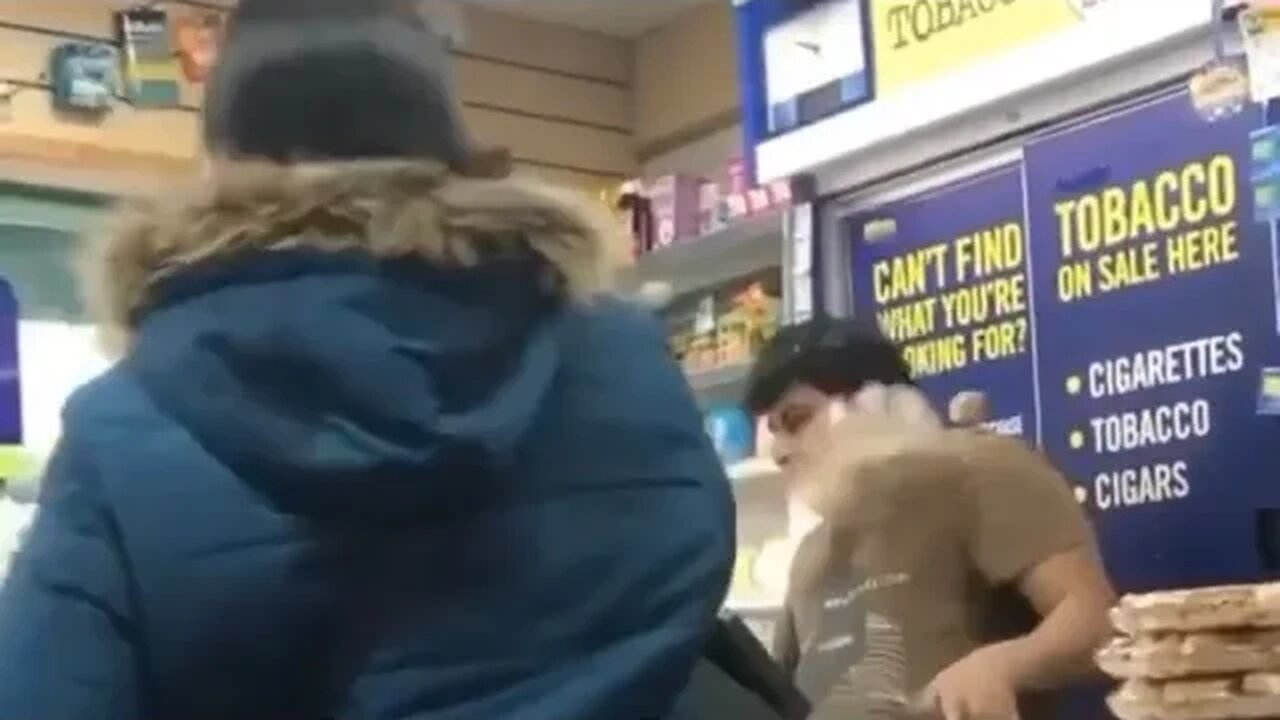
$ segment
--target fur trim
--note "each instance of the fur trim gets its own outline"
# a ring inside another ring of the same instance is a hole
[[[110,234],[90,246],[84,265],[83,291],[109,346],[118,351],[126,348],[156,283],[186,268],[219,257],[251,251],[267,252],[306,247],[335,251],[358,249],[383,259],[414,258],[436,265],[470,267],[497,253],[527,249],[544,258],[568,301],[581,301],[613,289],[614,276],[629,260],[624,230],[605,209],[572,192],[518,179],[473,179],[460,177],[433,163],[371,161],[354,163],[281,165],[230,163],[213,166],[204,182],[181,194],[133,203],[122,209]]]

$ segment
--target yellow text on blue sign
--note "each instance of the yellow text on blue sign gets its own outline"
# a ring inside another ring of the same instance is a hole
[[[876,81],[879,94],[888,94],[1036,41],[1084,21],[1068,0],[871,0]]]
[[[1058,225],[1058,241],[1061,263],[1056,274],[1058,301],[1072,303],[1240,261],[1241,241],[1238,215],[1240,196],[1237,164],[1230,154],[1219,154],[1161,170],[1128,183],[1120,183],[1054,204]]]

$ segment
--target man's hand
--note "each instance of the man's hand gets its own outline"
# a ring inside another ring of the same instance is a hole
[[[805,450],[804,457],[823,458],[837,449],[845,463],[868,462],[923,444],[943,427],[941,420],[924,395],[914,387],[871,384],[847,400],[835,400],[828,407],[826,417],[814,418],[799,440]]]
[[[832,403],[828,417],[815,418],[800,440],[804,449],[801,455],[810,461],[797,469],[797,490],[802,501],[831,522],[857,524],[857,518],[879,515],[878,502],[891,496],[901,477],[927,479],[933,471],[925,464],[954,471],[955,463],[937,463],[937,457],[944,452],[937,440],[944,431],[942,421],[922,393],[914,387],[872,385],[868,386],[846,402]]]
[[[945,720],[1018,720],[1016,684],[1010,659],[1005,656],[1000,645],[995,645],[977,650],[941,672],[925,691],[922,701],[925,709],[940,716]]]
[[[925,396],[918,389],[908,386],[887,386],[871,384],[855,395],[845,407],[845,415],[839,423],[844,429],[843,435],[854,438],[870,436],[880,439],[892,438],[913,443],[920,442],[943,428],[942,421]]]

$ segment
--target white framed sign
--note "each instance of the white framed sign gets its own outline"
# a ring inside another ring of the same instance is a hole
[[[764,80],[769,134],[779,134],[816,121],[871,99],[873,92],[868,43],[866,0],[824,0],[766,30],[763,37]]]

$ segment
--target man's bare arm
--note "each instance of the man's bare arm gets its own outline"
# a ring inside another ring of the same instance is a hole
[[[1084,546],[1049,557],[1019,578],[1018,586],[1042,619],[1038,626],[1029,634],[991,648],[1013,674],[1013,679],[1018,690],[1038,690],[1058,687],[1094,673],[1093,654],[1106,640],[1110,631],[1107,614],[1115,601],[1115,593],[1093,547]]]

